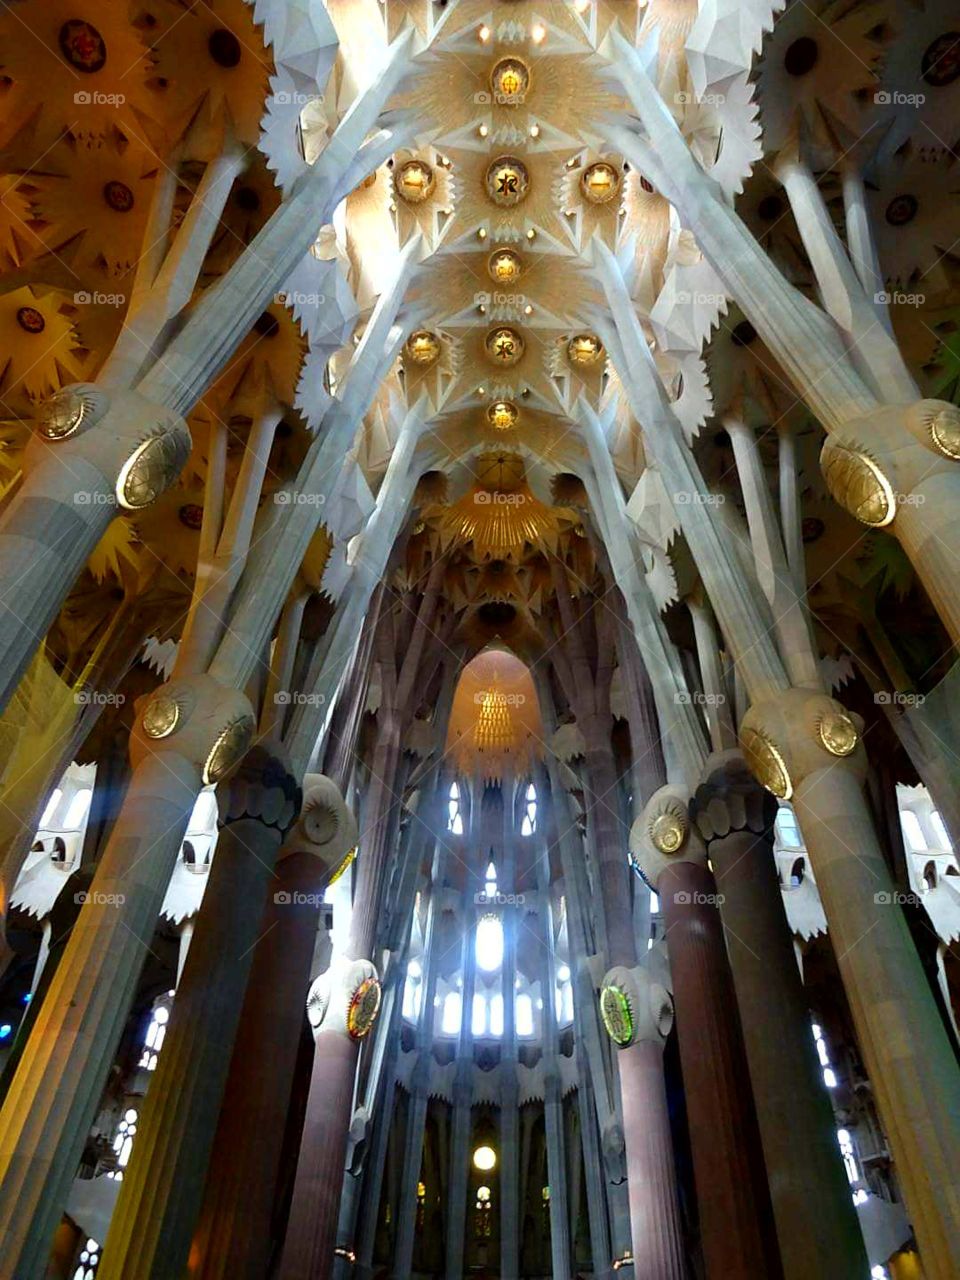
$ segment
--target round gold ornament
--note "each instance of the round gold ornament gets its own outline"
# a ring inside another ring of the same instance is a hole
[[[507,57],[497,62],[491,72],[490,83],[495,103],[499,105],[517,105],[523,102],[530,85],[530,71],[524,62],[514,57]]]
[[[846,713],[832,710],[822,714],[817,723],[817,733],[822,746],[832,755],[842,757],[850,755],[856,748],[859,738],[857,730],[852,720]]]
[[[741,743],[746,761],[751,771],[761,784],[779,799],[788,800],[794,791],[785,762],[779,750],[766,735],[745,725],[741,732]]]
[[[485,341],[485,347],[488,357],[496,364],[506,367],[510,367],[518,363],[524,354],[525,344],[520,334],[515,330],[506,326],[501,326],[489,331]]]
[[[522,259],[513,249],[503,248],[494,251],[490,256],[487,266],[488,274],[496,283],[505,284],[512,284],[519,280],[523,269]]]
[[[567,353],[569,361],[576,366],[588,368],[596,365],[603,360],[605,354],[603,345],[597,335],[586,333],[576,335],[570,339],[567,345]]]
[[[426,330],[418,330],[410,334],[405,345],[405,353],[413,363],[425,367],[433,364],[439,359],[441,352],[441,343],[435,334]]]
[[[374,1025],[379,1011],[381,1000],[381,987],[378,979],[372,976],[363,980],[356,989],[350,1001],[347,1016],[347,1030],[352,1039],[361,1040],[368,1034]]]
[[[490,199],[499,207],[512,207],[521,203],[527,195],[529,184],[529,177],[525,165],[517,158],[510,156],[501,156],[494,160],[486,171],[485,188]]]
[[[497,401],[487,408],[487,420],[490,426],[497,430],[509,430],[516,426],[519,416],[519,411],[516,405],[508,401]]]
[[[408,204],[416,205],[425,202],[432,194],[435,188],[436,180],[433,169],[424,161],[417,159],[411,159],[398,166],[394,176],[394,185],[397,195]]]
[[[626,1047],[632,1042],[634,1031],[634,1019],[626,993],[619,986],[607,985],[601,990],[600,999],[601,1015],[606,1031],[617,1046]]]
[[[655,847],[662,853],[668,855],[676,853],[684,843],[687,833],[687,823],[680,814],[668,811],[660,814],[651,825],[650,838]]]
[[[151,700],[144,711],[141,724],[143,731],[149,738],[156,740],[165,738],[173,732],[179,723],[181,711],[180,705],[174,698],[161,694]]]
[[[582,174],[580,180],[581,192],[590,203],[597,205],[605,204],[615,198],[619,191],[621,178],[617,169],[609,163],[601,161],[589,165]]]

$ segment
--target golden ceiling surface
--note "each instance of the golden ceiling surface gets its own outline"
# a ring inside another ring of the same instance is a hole
[[[529,670],[517,657],[500,649],[488,649],[477,656],[464,669],[455,693],[445,749],[460,773],[495,781],[510,775],[523,776],[529,773],[533,763],[542,753],[542,729],[537,698]]]

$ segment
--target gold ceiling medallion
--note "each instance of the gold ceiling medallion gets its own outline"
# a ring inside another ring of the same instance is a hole
[[[529,184],[529,178],[526,168],[520,160],[510,156],[500,156],[492,162],[486,173],[485,186],[488,195],[495,204],[501,207],[511,207],[520,204],[527,195]]]
[[[599,363],[604,357],[604,349],[600,340],[595,334],[577,334],[567,343],[567,355],[570,362],[575,365],[582,367],[590,367]]]
[[[359,983],[349,1002],[347,1014],[347,1030],[352,1040],[360,1040],[367,1036],[375,1024],[381,1003],[381,988],[378,978],[370,976]]]
[[[519,416],[519,411],[516,405],[508,401],[497,401],[487,408],[487,421],[494,429],[502,431],[511,429],[516,426]]]
[[[881,527],[891,523],[896,514],[896,501],[891,484],[876,463],[863,452],[832,439],[828,439],[822,448],[820,461],[824,477],[830,493],[841,506],[858,520],[871,527]]]
[[[502,325],[490,331],[485,339],[485,347],[487,355],[494,363],[505,367],[509,367],[517,364],[524,354],[525,344],[520,334],[516,330]]]
[[[405,345],[405,352],[408,358],[415,364],[422,366],[430,366],[439,359],[441,352],[441,343],[435,334],[425,329],[412,332]]]
[[[581,192],[590,203],[600,205],[607,203],[616,196],[620,188],[621,177],[619,171],[609,163],[601,161],[589,165],[582,174],[580,180]]]
[[[399,166],[394,177],[394,184],[397,195],[408,204],[419,204],[425,202],[434,191],[436,182],[434,172],[428,164],[418,159],[411,159]]]
[[[840,757],[849,756],[855,749],[858,742],[857,730],[851,718],[844,711],[832,710],[820,717],[817,724],[817,733],[822,746],[831,754]]]
[[[523,269],[523,262],[519,255],[511,249],[498,249],[491,254],[487,266],[488,273],[495,282],[505,284],[515,283],[521,276]]]
[[[507,57],[497,62],[491,73],[490,82],[494,100],[499,105],[519,105],[524,101],[530,85],[530,71],[524,62],[514,57]]]

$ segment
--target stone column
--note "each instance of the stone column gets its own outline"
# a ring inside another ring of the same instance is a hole
[[[712,756],[691,804],[691,815],[706,844],[720,896],[720,907],[742,1026],[782,1260],[786,1280],[804,1280],[813,1275],[866,1276],[869,1269],[836,1138],[836,1126],[811,1035],[811,1021],[794,953],[773,858],[772,827],[777,807],[750,774],[739,750]]]
[[[272,1211],[290,1093],[297,1056],[316,937],[319,908],[327,882],[356,840],[356,823],[331,780],[319,775],[306,775],[301,815],[287,836],[268,889],[266,905],[260,914],[250,973],[228,1071],[201,1204],[190,1253],[190,1275],[205,1280],[257,1280],[265,1271],[271,1240]]]
[[[41,1274],[136,991],[140,969],[196,797],[203,782],[218,780],[243,754],[253,730],[253,716],[247,699],[203,676],[174,680],[153,695],[140,718],[131,743],[135,769],[126,800],[14,1078],[0,1116],[0,1251],[11,1274],[27,1277]]]
[[[135,1271],[139,1278],[158,1280],[185,1269],[200,1203],[233,1044],[258,935],[267,887],[284,835],[300,811],[301,792],[279,753],[256,745],[233,776],[218,789],[221,828],[211,872],[161,1054],[139,1119],[137,1139],[110,1225],[100,1269],[104,1277],[119,1280]]]
[[[665,918],[704,1254],[708,1275],[726,1280],[752,1280],[782,1275],[770,1224],[771,1211],[764,1166],[729,964],[717,905],[717,892],[699,836],[690,827],[684,788],[668,786],[655,793],[633,825],[631,847],[649,881],[656,886]]]
[[[454,1089],[453,1122],[451,1128],[445,1280],[462,1280],[464,1268],[464,1243],[470,1163],[470,1141],[472,1117],[473,1053],[472,1008],[476,980],[475,915],[465,896],[463,911],[465,923],[461,968],[463,975],[463,992]]]
[[[504,905],[501,909],[504,945],[500,977],[504,1016],[501,1052],[499,1213],[500,1217],[500,1273],[503,1280],[516,1280],[519,1275],[521,1202],[520,1195],[518,1050],[515,1021],[517,938],[521,910],[515,905]],[[498,887],[508,896],[516,893],[516,832],[514,798],[517,788],[515,779],[508,776],[502,780],[501,789],[503,800],[503,863]]]
[[[792,690],[777,700],[752,706],[741,724],[740,739],[750,771],[776,796],[792,801],[814,873],[867,1069],[894,1154],[897,1171],[930,1280],[950,1280],[960,1272],[960,1144],[960,1081],[954,1056],[894,892],[894,887],[861,793],[867,762],[856,722],[833,698],[803,690]]]
[[[542,874],[539,910],[541,941],[543,953],[540,971],[543,1012],[542,1048],[544,1060],[544,1117],[547,1154],[552,1270],[554,1276],[570,1276],[572,1258],[566,1163],[562,1088],[557,1058],[558,1050],[558,1035],[555,994],[556,988],[556,972],[553,925],[548,886],[546,876]]]

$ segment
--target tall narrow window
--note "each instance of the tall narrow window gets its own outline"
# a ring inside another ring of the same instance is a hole
[[[537,798],[534,784],[530,783],[526,789],[525,798],[525,810],[521,825],[521,835],[525,837],[532,836],[536,830],[537,814]]]
[[[499,968],[503,959],[503,928],[499,917],[491,914],[481,918],[476,928],[476,958],[479,968],[485,972],[493,972]]]
[[[68,831],[79,830],[87,814],[92,794],[92,789],[84,788],[77,791],[72,798],[69,804],[64,821],[63,830]]]
[[[497,883],[497,875],[494,862],[491,860],[488,865],[485,876],[485,897],[488,902],[495,902],[498,890]]]
[[[152,1017],[144,1038],[144,1046],[139,1066],[149,1071],[155,1070],[159,1053],[165,1037],[167,1023],[169,1018],[169,1008],[164,1005],[158,1005],[153,1011]]]
[[[450,786],[448,803],[448,829],[452,834],[463,835],[463,823],[460,805],[460,791],[458,783],[454,781]]]
[[[917,815],[910,810],[901,810],[900,815],[901,824],[908,850],[912,852],[922,852],[926,850],[927,844]]]
[[[790,807],[784,805],[779,808],[775,820],[776,833],[782,845],[788,848],[799,848],[803,847],[802,841],[794,813]]]
[[[482,993],[478,992],[474,994],[473,1001],[471,1029],[474,1036],[481,1036],[485,1034],[486,1030],[486,999]]]
[[[50,797],[45,807],[39,823],[39,829],[44,829],[48,827],[52,820],[62,798],[62,790],[59,788],[55,788]]]
[[[100,1258],[100,1245],[94,1238],[88,1238],[79,1255],[78,1264],[74,1272],[73,1280],[93,1280],[97,1270]]]
[[[419,1014],[421,999],[421,985],[422,969],[419,961],[415,959],[408,964],[406,981],[404,989],[402,1012],[403,1017],[410,1020],[416,1019]]]
[[[521,993],[516,996],[515,1011],[516,1032],[519,1037],[531,1037],[534,1033],[533,1004],[531,996],[527,993]]]
[[[461,995],[457,992],[449,992],[444,1000],[441,1024],[441,1029],[444,1034],[455,1035],[459,1033],[461,1020]]]
[[[132,1149],[133,1142],[137,1131],[138,1113],[136,1109],[130,1108],[124,1112],[113,1141],[113,1149],[116,1154],[117,1169],[107,1175],[118,1181],[123,1180],[123,1171],[128,1164]]]
[[[504,1028],[504,1002],[502,994],[498,993],[493,995],[490,1004],[490,1034],[495,1037],[502,1037]]]

